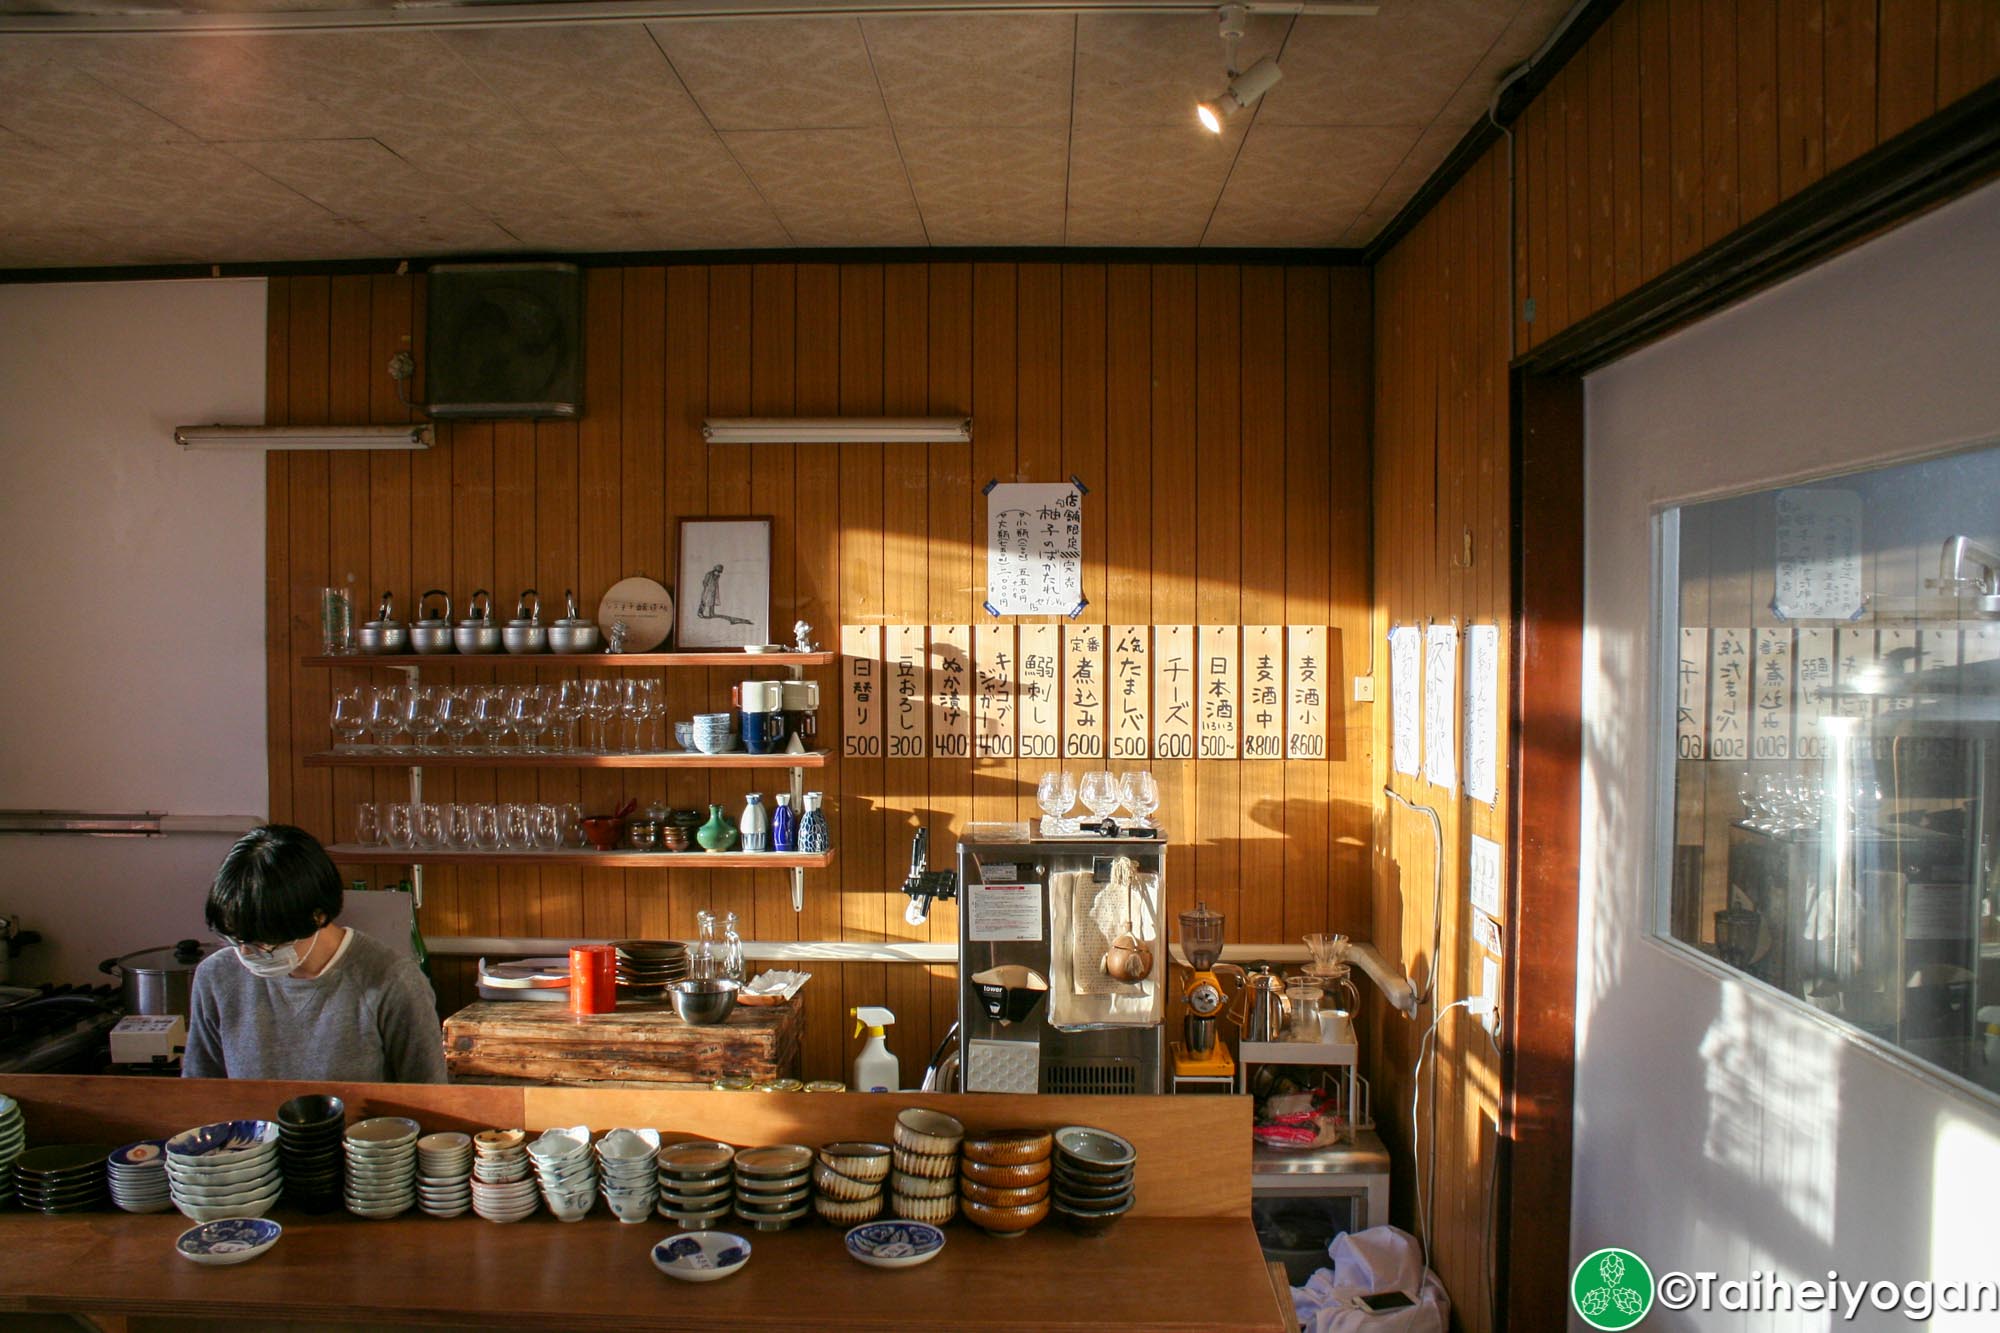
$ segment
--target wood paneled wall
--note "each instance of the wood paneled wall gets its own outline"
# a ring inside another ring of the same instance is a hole
[[[587,275],[586,415],[576,423],[443,424],[426,454],[273,454],[268,465],[271,811],[327,837],[349,837],[355,803],[407,791],[401,770],[305,769],[301,756],[327,747],[329,690],[364,673],[301,668],[317,644],[317,590],[352,575],[364,590],[394,589],[404,609],[423,588],[578,591],[587,609],[616,578],[644,572],[671,584],[676,520],[686,514],[774,515],[774,625],[804,617],[827,644],[843,624],[976,623],[983,618],[985,481],[1085,479],[1085,589],[1095,619],[1119,623],[1325,623],[1332,627],[1328,675],[1341,701],[1368,660],[1370,281],[1363,269],[1220,265],[770,264],[590,270]],[[780,872],[632,873],[546,869],[430,871],[420,924],[432,936],[689,937],[699,909],[736,910],[752,939],[956,939],[953,908],[939,905],[925,929],[905,926],[899,887],[918,825],[948,854],[964,820],[1030,817],[1040,761],[874,760],[835,762],[808,784],[828,792],[838,863],[809,877],[801,916]],[[1233,938],[1280,942],[1323,928],[1365,935],[1373,762],[1367,705],[1343,704],[1330,719],[1328,762],[1155,762],[1175,847],[1168,877],[1175,911],[1200,894],[1227,913]],[[271,282],[269,422],[405,420],[383,366],[424,324],[420,278],[306,277]],[[809,1076],[846,1076],[849,1004],[886,1003],[901,1017],[891,1042],[912,1078],[954,1015],[953,969],[871,964],[817,968],[805,1058]],[[431,770],[425,796],[437,800],[554,799],[609,809],[626,796],[741,805],[742,774]],[[959,413],[975,418],[973,445],[705,446],[702,416]],[[675,717],[725,697],[730,671],[666,674]],[[467,999],[462,966],[439,968],[446,1008]],[[527,679],[532,667],[458,668],[457,679]]]
[[[1381,641],[1389,625],[1452,618],[1501,624],[1503,668],[1511,656],[1509,361],[1705,249],[1798,191],[2000,74],[2000,7],[1976,0],[1625,0],[1511,129],[1376,267],[1375,598],[1377,671],[1387,676]],[[1456,1012],[1441,1025],[1433,1261],[1454,1295],[1454,1327],[1486,1331],[1484,1220],[1500,1062],[1472,1020]],[[1376,937],[1386,948],[1400,939],[1405,966],[1420,980],[1431,966],[1433,857],[1428,822],[1394,806],[1378,815],[1373,903]],[[1470,940],[1465,880],[1470,834],[1504,840],[1509,811],[1489,808],[1412,779],[1396,779],[1397,790],[1440,809],[1445,835],[1440,1003],[1478,992],[1478,951]],[[1385,1139],[1410,1149],[1411,1070],[1422,1025],[1377,1018],[1365,1050]],[[1414,1222],[1407,1174],[1398,1178],[1398,1219]],[[1377,731],[1378,774],[1388,780],[1385,709]]]

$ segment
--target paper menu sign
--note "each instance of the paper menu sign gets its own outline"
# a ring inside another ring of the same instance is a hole
[[[1420,699],[1422,663],[1422,637],[1417,626],[1397,626],[1390,631],[1390,668],[1392,743],[1392,766],[1398,774],[1417,775],[1421,768],[1421,732]]]
[[[1011,624],[981,625],[975,630],[975,751],[982,758],[1013,758],[1015,751],[1016,694],[1018,665],[1015,627]]]
[[[971,655],[971,629],[969,625],[937,625],[930,628],[929,655],[931,751],[939,758],[967,758],[971,753],[974,674]]]
[[[1061,627],[1063,644],[1062,679],[1064,729],[1062,754],[1067,758],[1100,760],[1105,757],[1106,715],[1105,626],[1072,624]]]
[[[1793,646],[1793,663],[1796,682],[1793,751],[1794,758],[1817,759],[1826,756],[1825,737],[1820,722],[1830,714],[1829,700],[1825,692],[1834,682],[1836,658],[1836,632],[1823,628],[1799,628]]]
[[[925,757],[929,710],[925,684],[925,657],[924,626],[892,625],[885,630],[884,687],[885,749],[890,758],[921,758]]]
[[[1498,629],[1496,625],[1470,625],[1467,631],[1465,774],[1467,796],[1490,805],[1497,803],[1499,682],[1498,663]]]
[[[1319,760],[1327,756],[1327,730],[1332,701],[1328,688],[1328,631],[1325,625],[1292,625],[1287,632],[1286,703],[1287,757],[1296,760]]]
[[[1435,786],[1452,792],[1457,787],[1457,630],[1455,624],[1431,624],[1426,631],[1424,646],[1424,776]]]
[[[1752,757],[1760,759],[1784,759],[1791,755],[1793,664],[1792,630],[1787,627],[1759,627],[1754,632],[1751,740]]]
[[[1721,760],[1741,760],[1748,757],[1748,735],[1750,720],[1750,640],[1748,627],[1713,628],[1710,633],[1710,671],[1707,758]]]
[[[1195,754],[1194,744],[1198,671],[1194,628],[1189,625],[1155,626],[1153,646],[1153,756],[1157,759],[1192,759]]]
[[[883,632],[881,626],[842,626],[841,631],[843,731],[842,736],[842,755],[851,758],[879,758],[883,752],[883,709],[881,671]]]
[[[1698,761],[1706,755],[1708,672],[1708,631],[1706,627],[1684,627],[1680,630],[1677,672],[1676,743],[1677,758]]]
[[[988,612],[994,615],[1073,615],[1082,611],[1081,492],[1074,482],[1055,483],[995,483],[987,488],[988,524]]]
[[[1016,754],[1025,759],[1057,759],[1060,755],[1059,743],[1062,711],[1061,685],[1059,664],[1062,626],[1051,624],[1032,624],[1017,626],[1020,661]]]
[[[1282,760],[1286,753],[1286,660],[1282,625],[1244,626],[1243,633],[1241,707],[1241,751],[1243,759]]]
[[[1198,644],[1200,672],[1198,710],[1198,757],[1205,759],[1234,759],[1237,753],[1238,675],[1238,647],[1236,626],[1205,626],[1198,628]]]
[[[987,883],[964,886],[962,907],[968,914],[966,926],[968,939],[975,942],[1002,941],[1034,941],[1042,938],[1042,894],[1039,884],[1013,884]]]
[[[1778,491],[1775,501],[1775,590],[1771,607],[1781,618],[1850,620],[1860,614],[1866,604],[1862,586],[1862,501],[1856,492],[1825,488],[1801,488]]]
[[[1111,626],[1108,671],[1110,746],[1110,756],[1119,759],[1146,759],[1151,751],[1150,700],[1150,627],[1141,625]]]

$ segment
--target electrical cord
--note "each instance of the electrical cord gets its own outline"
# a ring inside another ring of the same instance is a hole
[[[1417,1236],[1422,1260],[1428,1272],[1428,1218],[1434,1202],[1436,1163],[1437,1062],[1432,1058],[1431,1127],[1428,1174],[1424,1168],[1422,1129],[1420,1119],[1423,1096],[1422,1073],[1425,1060],[1433,1050],[1435,1035],[1443,1018],[1455,1009],[1465,1008],[1470,1012],[1475,1005],[1488,1005],[1483,997],[1469,997],[1454,1001],[1436,1013],[1421,1038],[1412,1080],[1411,1123],[1413,1168],[1415,1172],[1415,1204],[1417,1212]]]
[[[1427,816],[1431,825],[1434,843],[1432,916],[1433,920],[1433,939],[1428,962],[1428,971],[1424,987],[1414,998],[1411,1014],[1432,1002],[1435,993],[1442,939],[1442,897],[1444,842],[1440,817],[1434,807],[1417,805],[1391,787],[1384,785],[1384,794],[1404,807]]]

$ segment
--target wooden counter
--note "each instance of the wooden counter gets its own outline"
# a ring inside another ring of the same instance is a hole
[[[736,1073],[758,1080],[798,1076],[800,1067],[804,992],[789,1002],[775,1005],[736,1005],[722,1024],[688,1025],[669,1008],[623,1001],[611,1014],[572,1016],[566,1004],[480,1001],[459,1010],[442,1024],[447,1063],[453,1077],[517,1080],[533,1084],[620,1086],[674,1085],[707,1089],[717,1077]]]
[[[704,1093],[694,1092],[2,1076],[0,1090],[21,1100],[31,1142],[126,1142],[228,1117],[268,1116],[288,1097],[315,1090],[343,1097],[350,1121],[377,1114],[410,1114],[428,1128],[654,1125],[670,1138],[713,1137],[740,1144],[889,1137],[897,1109],[914,1104],[940,1108],[977,1129],[1085,1123],[1122,1133],[1139,1151],[1134,1210],[1105,1234],[1085,1237],[1049,1221],[1018,1240],[998,1240],[958,1221],[938,1259],[912,1270],[871,1270],[844,1255],[840,1229],[815,1222],[772,1235],[746,1231],[754,1256],[745,1270],[713,1284],[677,1283],[651,1266],[649,1248],[674,1230],[664,1219],[626,1226],[600,1209],[578,1223],[562,1224],[545,1213],[512,1225],[410,1214],[388,1221],[274,1210],[286,1233],[271,1251],[241,1266],[200,1267],[175,1255],[172,1239],[190,1224],[177,1213],[141,1216],[110,1212],[51,1218],[12,1210],[0,1216],[0,1312],[72,1311],[145,1323],[178,1319],[576,1328],[1087,1329],[1280,1330],[1286,1325],[1249,1221],[1250,1111],[1248,1098]]]

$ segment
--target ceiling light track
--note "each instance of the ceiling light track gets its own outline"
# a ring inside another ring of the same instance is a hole
[[[323,31],[518,27],[611,23],[620,24],[831,17],[882,17],[984,14],[1088,15],[1093,14],[1182,15],[1215,13],[1213,0],[969,0],[948,4],[937,0],[734,0],[573,0],[569,3],[517,3],[483,0],[473,4],[401,4],[388,9],[122,13],[0,13],[0,35],[34,36],[281,33]],[[1344,3],[1309,0],[1255,0],[1237,7],[1249,13],[1289,16],[1368,17],[1378,13],[1378,3]]]

